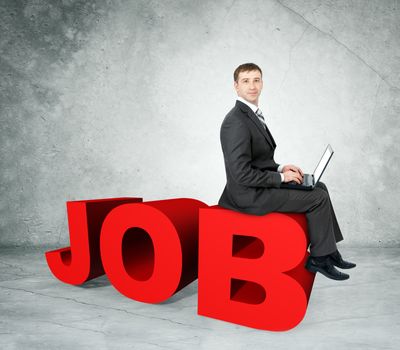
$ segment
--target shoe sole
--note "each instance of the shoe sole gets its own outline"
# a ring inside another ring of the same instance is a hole
[[[346,274],[343,274],[343,277],[337,277],[327,274],[325,271],[310,265],[306,264],[306,269],[311,272],[317,273],[318,272],[322,274],[326,277],[335,280],[345,280],[349,279],[350,276]]]

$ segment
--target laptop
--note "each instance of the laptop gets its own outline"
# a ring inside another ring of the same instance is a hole
[[[280,188],[296,189],[303,190],[313,190],[320,179],[332,156],[334,152],[331,146],[330,147],[329,143],[313,174],[304,174],[303,183],[299,184],[293,181],[286,183],[281,183]]]

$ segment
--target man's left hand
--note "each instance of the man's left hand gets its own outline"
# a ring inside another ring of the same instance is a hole
[[[298,167],[294,165],[290,164],[289,165],[285,165],[282,170],[282,172],[290,171],[297,172],[303,177],[304,175],[302,170]]]

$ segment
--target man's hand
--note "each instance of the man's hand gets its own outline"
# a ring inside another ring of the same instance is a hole
[[[299,184],[301,184],[303,181],[303,172],[299,167],[289,164],[291,165],[285,165],[282,170],[282,172],[284,176],[284,182],[287,182],[294,181]]]

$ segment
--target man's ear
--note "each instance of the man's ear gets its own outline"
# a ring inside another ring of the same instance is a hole
[[[234,88],[237,92],[237,88],[238,84],[235,80],[234,82]]]

